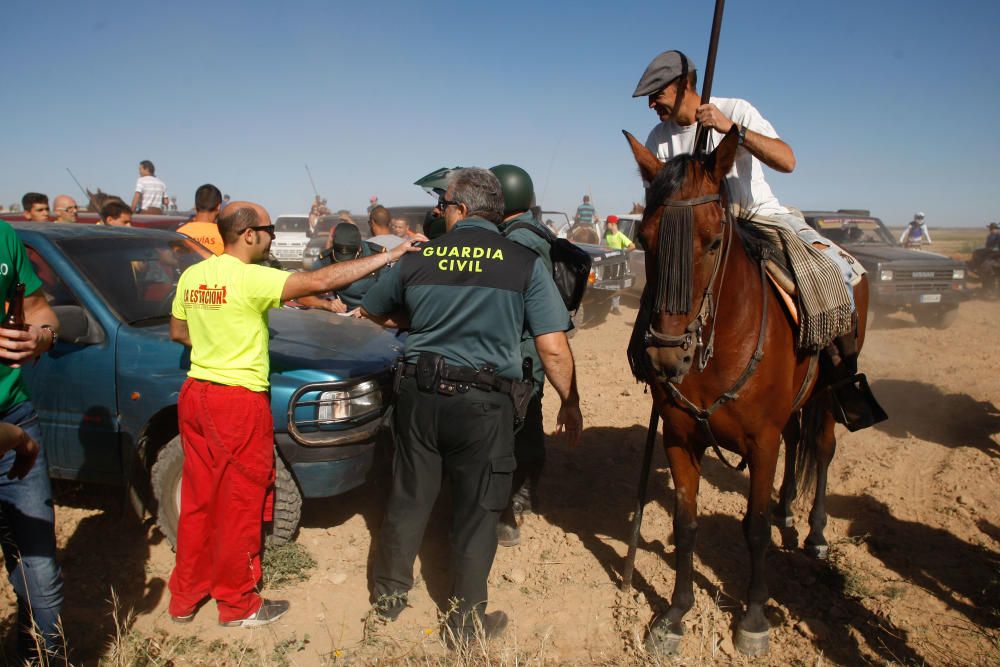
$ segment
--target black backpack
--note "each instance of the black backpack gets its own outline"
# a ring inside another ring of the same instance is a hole
[[[518,229],[527,229],[549,242],[552,265],[552,278],[568,311],[575,312],[579,307],[588,284],[592,261],[591,256],[585,251],[566,239],[557,237],[549,231],[527,222],[519,222],[510,226],[505,232],[505,236]]]

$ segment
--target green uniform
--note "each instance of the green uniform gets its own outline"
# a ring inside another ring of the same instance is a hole
[[[14,287],[17,282],[25,283],[25,295],[30,296],[42,286],[42,282],[35,274],[24,247],[13,229],[7,222],[0,220],[0,297],[6,301],[13,295]],[[29,399],[22,377],[20,368],[14,368],[6,364],[0,364],[0,413],[5,412],[11,408]]]
[[[413,564],[444,473],[450,478],[453,501],[451,537],[451,597],[458,600],[457,614],[448,620],[457,631],[469,632],[470,614],[483,615],[487,599],[487,580],[496,550],[498,514],[508,505],[514,461],[513,405],[508,395],[471,386],[437,381],[419,388],[416,377],[404,377],[400,382],[395,411],[397,440],[392,485],[375,560],[373,599],[389,617],[397,615],[413,582]],[[490,365],[500,377],[521,380],[520,341],[525,328],[534,336],[569,329],[570,321],[549,272],[534,253],[502,237],[494,224],[475,217],[460,221],[451,232],[425,245],[420,252],[407,255],[379,279],[362,301],[366,311],[378,316],[404,310],[411,324],[404,355],[410,365],[439,354],[448,366],[474,370]]]

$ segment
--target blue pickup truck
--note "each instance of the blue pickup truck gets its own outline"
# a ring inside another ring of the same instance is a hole
[[[58,345],[23,372],[43,425],[51,477],[124,485],[136,510],[153,514],[170,542],[175,540],[183,453],[178,435],[177,398],[189,365],[189,350],[169,339],[169,313],[178,278],[184,269],[209,255],[198,243],[169,231],[44,223],[13,223],[62,326]],[[277,475],[274,516],[269,537],[276,542],[291,540],[299,523],[302,498],[335,496],[362,484],[370,473],[379,443],[384,443],[392,391],[391,368],[402,347],[393,335],[370,323],[323,312],[283,308],[270,311],[271,402],[275,428]]]

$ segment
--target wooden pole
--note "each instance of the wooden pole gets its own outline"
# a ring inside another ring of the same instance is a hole
[[[701,100],[702,105],[709,104],[714,76],[716,59],[724,9],[725,0],[716,0],[715,10],[709,48],[703,80],[703,88]],[[707,140],[708,130],[699,125],[696,134],[696,138],[692,154],[697,155],[704,151]]]

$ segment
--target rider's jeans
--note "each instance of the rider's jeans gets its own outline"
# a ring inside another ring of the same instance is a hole
[[[15,451],[9,451],[0,458],[0,542],[10,582],[16,594],[18,603],[18,655],[21,660],[29,659],[36,652],[35,641],[31,634],[32,619],[49,655],[63,655],[63,647],[59,619],[63,598],[63,591],[61,570],[55,559],[54,509],[45,451],[38,416],[29,400],[11,408],[0,417],[5,422],[20,426],[39,445],[40,451],[32,470],[21,480],[9,480],[6,475],[15,460]]]

